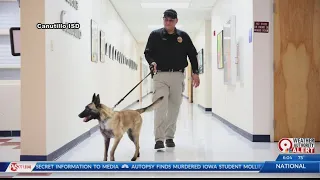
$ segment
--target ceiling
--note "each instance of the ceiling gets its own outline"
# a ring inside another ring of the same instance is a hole
[[[142,8],[140,3],[147,3],[151,2],[160,3],[166,2],[173,3],[186,2],[190,2],[189,8],[174,8],[177,12],[179,21],[177,25],[180,25],[179,29],[186,31],[191,37],[198,32],[201,25],[205,19],[210,19],[212,8],[217,0],[110,0],[116,10],[127,26],[138,43],[146,43],[150,32],[155,29],[148,28],[149,25],[162,25],[163,12],[171,7],[161,8]]]

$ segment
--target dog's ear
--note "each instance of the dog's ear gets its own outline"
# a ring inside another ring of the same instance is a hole
[[[92,102],[95,102],[96,96],[96,94],[94,93],[92,98]]]
[[[100,98],[99,93],[96,97],[95,102],[96,107],[100,107],[101,106],[100,102]]]

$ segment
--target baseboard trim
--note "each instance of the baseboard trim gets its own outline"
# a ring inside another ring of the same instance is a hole
[[[271,142],[270,139],[270,135],[264,135],[252,134],[236,126],[223,118],[216,114],[212,112],[212,115],[215,117],[230,128],[247,139],[253,142]]]
[[[54,161],[56,160],[66,153],[71,150],[79,144],[88,138],[97,131],[99,130],[99,125],[97,125],[92,128],[71,141],[48,155],[20,155],[20,161]],[[140,101],[139,100],[135,101],[124,109],[130,108],[132,106],[136,104],[136,103]],[[146,95],[143,98],[147,97],[150,93]]]
[[[132,104],[131,104],[124,108],[125,109],[129,108],[130,107],[139,102],[139,100],[134,101]]]
[[[6,130],[8,131],[3,130],[1,131],[0,132],[0,137],[20,137],[20,130]]]
[[[183,97],[187,99],[189,99],[189,97],[183,94],[182,95]]]
[[[153,93],[154,92],[150,92],[148,93],[143,96],[142,95],[142,99],[143,99],[149,95]],[[139,103],[139,100],[138,101]],[[133,104],[134,104],[134,103],[133,102]]]
[[[199,104],[198,103],[198,107],[199,107],[205,111],[207,112],[211,112],[212,110],[212,108],[207,108]]]

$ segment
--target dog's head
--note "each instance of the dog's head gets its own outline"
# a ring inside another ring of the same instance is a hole
[[[78,116],[83,119],[84,122],[88,122],[94,119],[100,119],[100,113],[99,108],[101,108],[100,99],[99,94],[96,96],[95,92],[92,98],[92,102],[85,107],[85,108]]]

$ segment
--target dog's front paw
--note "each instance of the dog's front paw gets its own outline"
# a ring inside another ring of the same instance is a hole
[[[110,161],[115,161],[115,158],[112,158],[111,156]]]
[[[132,161],[136,161],[136,159],[138,158],[134,157],[130,160]]]

